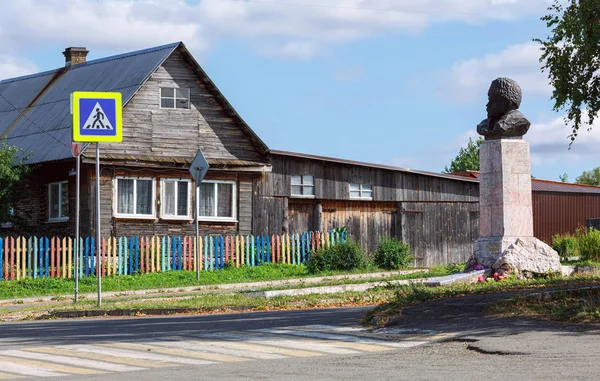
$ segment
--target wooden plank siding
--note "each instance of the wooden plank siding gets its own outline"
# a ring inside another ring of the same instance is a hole
[[[375,249],[379,236],[397,236],[410,243],[416,265],[423,266],[465,261],[471,253],[474,241],[478,238],[478,183],[453,178],[359,165],[304,158],[287,155],[272,154],[272,171],[255,180],[255,193],[254,208],[262,212],[254,216],[253,234],[282,234],[287,217],[290,234],[317,229],[320,223],[325,231],[345,226],[354,238],[370,251]],[[314,175],[315,197],[311,199],[291,197],[291,179],[293,175]],[[349,183],[369,184],[373,186],[373,201],[350,200]],[[319,208],[323,208],[320,222],[318,214]],[[287,203],[287,215],[282,211]]]
[[[101,154],[116,155],[125,153],[130,156],[159,157],[171,156],[193,158],[199,147],[207,158],[216,159],[243,160],[267,163],[266,159],[243,131],[239,122],[234,119],[202,81],[189,63],[179,51],[175,51],[152,75],[125,107],[123,113],[123,143],[103,143]],[[190,89],[190,109],[160,109],[160,87]],[[86,157],[94,157],[95,153],[91,149],[85,152]]]

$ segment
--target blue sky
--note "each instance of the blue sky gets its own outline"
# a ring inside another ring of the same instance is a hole
[[[91,59],[181,40],[186,44],[213,80],[242,116],[271,148],[386,164],[440,172],[470,137],[476,138],[475,126],[485,117],[486,92],[490,82],[498,76],[512,77],[521,83],[524,95],[521,109],[533,124],[526,138],[531,144],[533,175],[539,178],[558,180],[558,176],[566,172],[572,180],[583,171],[600,165],[600,128],[580,134],[572,149],[568,149],[569,128],[564,125],[561,114],[552,111],[551,92],[546,76],[540,72],[539,48],[530,40],[548,33],[541,19],[548,5],[546,0],[425,0],[419,2],[400,0],[198,0],[194,1],[122,0],[24,0],[8,5],[0,18],[0,79],[62,66],[65,61],[61,53],[66,46],[87,46]]]

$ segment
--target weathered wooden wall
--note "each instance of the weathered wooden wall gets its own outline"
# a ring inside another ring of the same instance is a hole
[[[276,197],[291,197],[291,176],[305,174],[315,176],[315,199],[349,200],[349,183],[357,183],[372,184],[374,201],[421,201],[476,202],[479,197],[478,183],[472,181],[397,171],[371,167],[337,163],[273,154],[272,159],[273,171],[264,175],[258,183],[257,191],[259,196]]]
[[[244,131],[240,123],[232,117],[196,73],[180,52],[176,51],[156,71],[126,106],[123,112],[123,142],[116,144],[109,143],[103,144],[101,155],[123,155],[149,157],[186,157],[193,158],[199,147],[208,159],[241,160],[264,162],[265,158]],[[160,87],[190,88],[191,105],[189,110],[179,109],[160,109],[160,91]],[[85,155],[93,158],[94,152],[90,149]]]
[[[274,154],[272,158],[273,171],[256,180],[254,208],[260,212],[254,215],[253,234],[280,233],[287,229],[292,233],[310,230],[331,229],[345,226],[350,234],[370,251],[375,249],[379,236],[397,236],[410,243],[416,265],[423,266],[465,261],[472,250],[473,244],[478,236],[478,183],[447,177],[405,172],[387,169],[340,163]],[[291,197],[291,175],[313,175],[315,184],[315,198],[309,199]],[[349,183],[373,184],[373,201],[366,201],[349,199]]]
[[[160,218],[160,206],[158,202],[161,189],[161,179],[190,177],[188,170],[162,170],[134,169],[121,167],[101,166],[100,184],[101,188],[101,235],[106,236],[189,235],[195,235],[195,221],[193,217],[188,220],[170,220]],[[152,219],[117,218],[113,214],[115,176],[148,177],[154,178],[156,182],[156,197],[155,202],[156,218]],[[225,222],[199,221],[200,234],[204,235],[219,234],[247,234],[251,233],[252,217],[252,194],[251,189],[253,181],[252,175],[231,173],[210,172],[204,177],[208,180],[226,180],[235,181],[237,185],[237,208],[236,212],[237,222]],[[91,174],[90,181],[92,208],[90,214],[82,215],[82,219],[90,220],[91,227],[95,225],[95,174]],[[188,201],[190,206],[194,209],[193,187]],[[82,231],[82,234],[88,234],[88,231]],[[89,234],[93,234],[93,229]]]

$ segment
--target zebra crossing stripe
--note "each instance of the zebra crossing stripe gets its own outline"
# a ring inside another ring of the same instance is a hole
[[[0,361],[0,367],[3,371],[25,376],[44,377],[48,377],[67,376],[67,374],[55,372],[45,369],[33,366],[24,367],[18,364],[11,362]]]
[[[167,367],[169,364],[162,363],[128,358],[124,358],[110,355],[106,355],[86,352],[68,349],[68,345],[63,347],[58,347],[61,355],[104,361],[110,363],[138,366],[140,367],[151,368]],[[27,351],[52,354],[57,352],[57,347],[37,347],[35,348],[28,348]]]
[[[255,342],[251,343],[244,341],[224,341],[217,344],[220,346],[243,350],[278,354],[286,356],[299,357],[311,357],[320,356],[324,355],[321,353],[303,350],[293,349],[285,349],[287,348],[269,346],[269,343],[257,343]]]
[[[155,345],[151,345],[148,343],[118,343],[114,346],[121,348],[128,349],[150,351],[163,354],[186,357],[195,358],[211,361],[220,362],[243,362],[248,361],[251,359],[245,358],[225,355],[209,353],[194,352],[181,349],[166,348],[159,347]]]
[[[70,357],[61,355],[41,353],[30,352],[26,350],[9,350],[1,352],[3,356],[15,357],[20,358],[60,363],[78,366],[86,368],[100,369],[101,370],[118,372],[133,371],[140,371],[144,368],[125,365],[122,365],[94,360]],[[13,372],[7,369],[2,369],[11,372]]]
[[[281,355],[268,353],[250,352],[246,350],[242,350],[224,347],[219,345],[219,342],[211,341],[181,341],[177,342],[154,342],[155,345],[171,347],[176,347],[182,349],[194,351],[216,353],[240,357],[244,357],[263,360],[283,359],[288,357]]]
[[[177,364],[196,365],[201,365],[212,364],[213,362],[202,360],[187,358],[180,358],[147,352],[143,352],[123,349],[118,349],[116,345],[118,343],[112,343],[110,344],[102,344],[97,346],[93,345],[80,345],[74,346],[77,350],[106,355],[117,355],[121,357],[142,360],[156,361],[173,365]]]
[[[21,376],[8,374],[6,373],[1,373],[0,371],[0,380],[13,379],[17,379],[24,378]]]
[[[27,360],[18,358],[14,358],[6,357],[0,355],[0,361],[11,362],[15,364],[22,365],[26,367],[31,367],[64,373],[71,374],[79,374],[81,375],[105,373],[98,370],[74,367],[66,365],[49,363],[44,362],[35,360]]]
[[[378,339],[367,339],[351,335],[335,334],[311,331],[300,331],[285,329],[259,329],[255,330],[251,330],[254,332],[276,334],[281,335],[287,335],[328,340],[335,342],[342,342],[359,343],[391,347],[400,348],[404,348],[423,344],[427,341],[407,342],[390,342]]]
[[[355,354],[359,353],[358,351],[341,348],[337,348],[324,341],[318,342],[314,341],[312,342],[296,340],[286,339],[276,335],[271,335],[269,338],[263,335],[243,334],[237,333],[239,334],[218,334],[194,335],[197,337],[211,336],[211,338],[218,338],[226,340],[242,340],[246,342],[252,343],[289,348],[331,354]]]

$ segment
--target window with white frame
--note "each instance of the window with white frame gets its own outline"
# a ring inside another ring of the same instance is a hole
[[[198,216],[200,220],[211,221],[235,221],[236,215],[236,183],[233,181],[228,181],[208,180],[202,182],[198,188]]]
[[[162,87],[160,90],[160,108],[167,109],[190,109],[190,89],[180,88],[169,88]]]
[[[69,213],[68,192],[68,182],[66,181],[53,183],[48,184],[48,221],[61,221],[68,220]]]
[[[291,176],[291,195],[294,197],[315,197],[314,182],[314,177],[310,175],[303,175],[301,176]]]
[[[148,178],[139,178],[117,177],[115,191],[116,211],[115,216],[129,218],[154,218],[155,214],[155,184],[154,179]]]
[[[163,179],[161,186],[161,217],[165,219],[190,219],[190,191],[191,181],[186,179]]]
[[[350,199],[354,199],[373,200],[373,189],[372,185],[352,183],[349,185]]]

